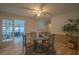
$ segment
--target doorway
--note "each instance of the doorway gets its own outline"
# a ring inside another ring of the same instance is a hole
[[[2,18],[2,46],[3,48],[11,45],[12,43],[12,20],[10,18],[6,19],[7,18]]]
[[[7,18],[3,17],[2,20],[2,48],[8,47],[11,46],[17,47],[18,46],[22,46],[23,40],[22,35],[24,32],[24,20],[22,19],[16,19],[12,20],[11,18]]]
[[[15,47],[22,46],[23,46],[22,43],[23,43],[23,39],[22,35],[24,32],[24,21],[19,19],[15,19],[14,22],[14,45]]]

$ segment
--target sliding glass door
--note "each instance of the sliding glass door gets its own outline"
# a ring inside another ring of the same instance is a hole
[[[2,47],[6,47],[10,45],[11,45],[12,41],[12,20],[10,18],[6,19],[7,18],[2,18]]]
[[[16,45],[22,46],[23,40],[22,35],[24,32],[24,20],[20,19],[16,19],[12,20],[11,18],[4,18],[3,16],[2,21],[2,47],[5,48],[3,47],[8,47],[13,45],[14,46],[18,46]]]
[[[20,19],[15,19],[14,22],[14,41],[15,47],[22,46],[23,40],[22,34],[24,33],[24,21]]]

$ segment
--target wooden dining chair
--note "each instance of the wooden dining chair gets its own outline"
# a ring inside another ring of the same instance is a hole
[[[29,55],[31,55],[33,51],[33,47],[32,49],[33,45],[33,41],[31,39],[30,33],[25,34],[27,35],[23,35],[23,52],[27,55],[31,54]]]

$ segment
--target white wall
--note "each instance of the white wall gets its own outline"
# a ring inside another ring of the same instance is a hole
[[[51,18],[52,30],[51,28],[52,32],[52,33],[57,34],[64,34],[63,30],[62,32],[62,27],[66,22],[67,24],[67,20],[70,19],[74,19],[74,20],[79,18],[79,11],[72,11],[74,12],[70,12],[63,14],[61,14]]]
[[[32,18],[28,18],[26,21],[25,29],[26,27],[25,31],[26,29],[26,33],[33,32],[40,32],[47,31],[47,28],[46,21],[43,21],[46,19],[38,19]]]

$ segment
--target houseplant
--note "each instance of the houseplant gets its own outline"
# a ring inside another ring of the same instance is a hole
[[[64,25],[62,29],[65,33],[68,38],[69,36],[69,42],[67,42],[73,44],[73,47],[70,46],[69,48],[76,50],[78,49],[78,42],[77,44],[78,40],[79,30],[79,19],[75,20],[71,19],[68,19],[68,23]],[[76,36],[76,34],[77,34],[77,35]]]

